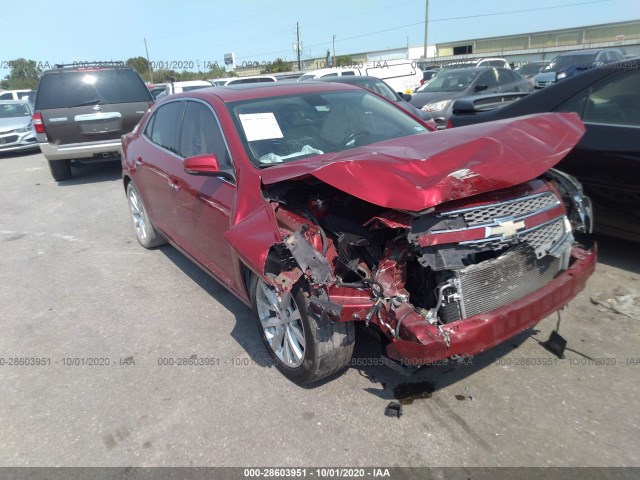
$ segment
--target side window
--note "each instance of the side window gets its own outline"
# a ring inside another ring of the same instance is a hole
[[[490,69],[481,74],[481,75],[475,85],[487,85],[488,89],[498,86],[498,83],[496,79],[496,75],[494,69]]]
[[[640,71],[636,70],[624,73],[606,81],[577,97],[561,107],[558,111],[574,111],[582,115],[583,122],[616,125],[625,125],[640,126]]]
[[[355,74],[355,72],[353,71],[345,71],[341,74],[344,76],[354,76]]]
[[[503,85],[511,83],[517,81],[517,75],[506,69],[502,68],[498,69],[496,69],[498,76],[498,81],[499,85]]]
[[[189,101],[185,109],[180,141],[180,152],[183,157],[188,157],[205,154],[215,154],[217,158],[221,170],[233,173],[233,168],[229,154],[225,144],[223,135],[212,111],[205,105],[199,102]]]
[[[12,100],[13,98],[13,96],[11,92],[8,92],[1,95],[0,96],[0,100]]]
[[[158,108],[144,133],[155,143],[174,153],[179,154],[178,145],[179,138],[178,136],[181,117],[184,106],[184,102],[171,102]],[[148,131],[151,126],[150,132]]]
[[[337,73],[328,73],[330,74],[323,75],[322,78],[329,77],[339,76],[338,75]]]

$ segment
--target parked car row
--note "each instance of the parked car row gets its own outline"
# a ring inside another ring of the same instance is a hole
[[[454,104],[449,126],[455,127],[546,112],[575,112],[580,116],[586,128],[585,134],[567,156],[559,163],[558,168],[577,177],[593,200],[596,211],[596,230],[604,234],[640,242],[640,69],[638,61],[623,61],[596,68],[590,68],[579,75],[572,76],[491,111],[482,112],[492,100],[489,96],[480,97],[478,103],[472,98],[460,100]],[[495,106],[499,105],[503,97],[497,96]]]

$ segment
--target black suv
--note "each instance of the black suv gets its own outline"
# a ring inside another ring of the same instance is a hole
[[[98,62],[94,64],[70,65],[56,65],[54,69],[45,71],[40,79],[36,95],[33,120],[40,148],[48,162],[52,176],[57,182],[71,178],[71,160],[90,161],[119,160],[121,151],[120,139],[122,135],[131,132],[143,115],[153,103],[153,98],[138,73],[132,68],[121,63],[108,63]]]

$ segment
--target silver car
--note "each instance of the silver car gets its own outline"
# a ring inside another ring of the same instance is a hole
[[[7,101],[0,101],[0,152],[30,150],[39,148],[32,120],[33,111],[29,102],[25,100],[9,100]]]

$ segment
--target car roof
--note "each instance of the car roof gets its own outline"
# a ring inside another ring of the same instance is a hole
[[[603,48],[601,49],[593,49],[575,50],[571,51],[563,52],[557,55],[557,57],[564,56],[586,55],[590,55],[595,54],[602,51],[608,51],[610,50],[615,51],[619,51],[620,53],[620,50],[616,48]]]
[[[468,67],[452,69],[443,68],[441,73],[455,73],[474,72],[478,72],[485,71],[489,69],[493,69],[500,68],[502,67],[482,66],[478,66],[480,67]]]
[[[206,86],[211,85],[211,82],[204,80],[192,80],[188,81],[179,81],[173,82],[172,81],[173,85],[182,86],[197,86],[201,85]]]
[[[0,100],[0,104],[26,104],[30,105],[28,101],[29,100]]]
[[[252,83],[222,86],[200,89],[165,97],[169,99],[190,98],[212,99],[214,96],[225,102],[281,96],[299,93],[308,93],[332,91],[347,90],[359,90],[361,88],[341,83],[321,82],[284,83],[274,82],[266,82],[264,83]],[[166,101],[163,97],[162,102]]]
[[[317,79],[318,81],[327,82],[352,83],[356,84],[368,82],[373,81],[378,81],[382,82],[383,80],[377,77],[373,76],[366,76],[349,75],[345,76],[337,76],[325,77]]]
[[[99,71],[124,70],[125,69],[134,70],[134,68],[128,65],[124,64],[104,65],[100,64],[96,65],[86,64],[86,66],[83,64],[79,64],[77,65],[58,65],[51,69],[45,70],[43,74],[76,72]]]

